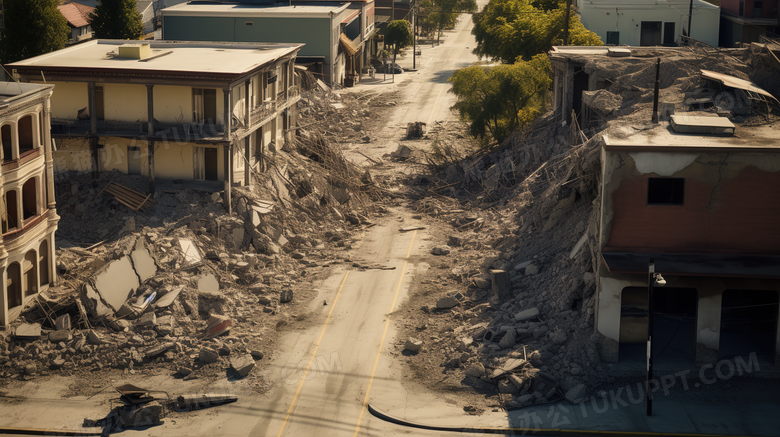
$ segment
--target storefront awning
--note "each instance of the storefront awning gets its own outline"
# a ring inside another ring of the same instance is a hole
[[[349,56],[353,56],[358,53],[358,49],[348,37],[343,33],[341,33],[340,38],[340,43]]]
[[[663,274],[687,276],[738,277],[767,278],[780,278],[780,255],[756,255],[701,253],[645,253],[610,251],[606,247],[601,256],[611,273],[647,274],[649,261],[652,257],[655,261],[655,270]]]

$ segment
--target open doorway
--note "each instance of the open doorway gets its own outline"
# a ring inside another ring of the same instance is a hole
[[[210,180],[215,181],[219,180],[218,175],[218,149],[214,147],[194,147],[194,165],[195,179],[204,180]]]
[[[727,289],[722,294],[719,358],[723,359],[741,356],[746,360],[751,353],[755,353],[761,363],[773,364],[775,353],[778,317],[778,292],[773,290],[755,290]]]
[[[573,79],[573,93],[572,108],[578,116],[582,113],[583,92],[589,90],[589,76],[580,66],[575,73]]]
[[[22,187],[23,219],[26,220],[35,216],[38,215],[37,188],[36,180],[34,177],[26,181]]]
[[[698,298],[696,290],[692,288],[654,287],[654,319],[653,340],[654,358],[655,362],[678,363],[693,363],[695,357],[696,321]],[[647,354],[647,330],[649,318],[648,305],[648,292],[646,287],[625,287],[622,292],[621,309],[619,362],[645,361]]]
[[[27,297],[34,295],[38,292],[38,277],[37,272],[38,268],[37,257],[35,250],[30,250],[25,254],[23,266],[24,272],[24,296]]]

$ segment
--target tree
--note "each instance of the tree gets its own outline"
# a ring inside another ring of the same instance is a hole
[[[561,2],[557,8],[547,11],[535,8],[528,0],[491,0],[482,12],[473,16],[474,26],[472,31],[478,44],[473,51],[476,55],[499,60],[505,63],[511,63],[518,59],[529,60],[535,55],[549,51],[553,45],[562,45],[565,22],[566,2]],[[569,45],[603,45],[602,40],[594,33],[584,28],[576,13],[571,13],[569,19]],[[543,5],[541,1],[539,4],[546,7],[551,4]]]
[[[542,111],[551,82],[551,67],[547,54],[538,54],[529,61],[519,60],[513,64],[504,64],[490,68],[479,66],[472,66],[456,71],[449,80],[453,85],[451,90],[459,99],[452,108],[458,111],[461,119],[470,123],[470,132],[475,136],[487,141],[489,136],[499,144],[513,132],[531,121]]]
[[[5,26],[0,47],[0,58],[3,63],[10,63],[47,53],[64,48],[70,33],[70,29],[65,18],[57,8],[60,0],[4,0],[5,18]]]
[[[398,52],[403,48],[413,44],[413,37],[411,29],[411,24],[405,20],[394,20],[389,23],[386,29],[385,39],[385,45],[391,45],[393,48],[392,52],[393,54],[393,62],[395,63]]]
[[[90,15],[89,21],[96,38],[117,39],[138,39],[144,36],[144,27],[141,15],[137,10],[136,0],[102,0]]]
[[[443,29],[454,27],[461,12],[477,12],[477,7],[476,0],[425,0],[421,7],[428,11],[426,21],[429,25],[437,30],[437,41],[440,37]]]

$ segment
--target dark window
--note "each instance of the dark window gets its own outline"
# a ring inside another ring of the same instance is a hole
[[[744,0],[740,0],[739,5],[739,9],[738,14],[740,17],[744,16]]]
[[[650,205],[684,205],[685,178],[648,178],[648,192],[647,203]]]
[[[620,32],[616,31],[607,31],[607,38],[606,44],[609,45],[619,45],[619,38]]]
[[[662,39],[662,22],[658,21],[648,22],[642,21],[641,25],[640,46],[656,46],[661,45]]]
[[[763,2],[761,1],[754,1],[753,8],[753,18],[762,18],[763,14]]]
[[[96,117],[97,120],[104,120],[104,88],[101,86],[95,86],[95,101],[96,109],[95,107]]]

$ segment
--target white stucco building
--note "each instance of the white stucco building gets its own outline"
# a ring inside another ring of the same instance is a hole
[[[680,44],[680,34],[688,34],[690,0],[577,0],[577,8],[584,26],[598,35],[607,45],[653,46],[662,45],[671,46]],[[718,46],[719,36],[720,8],[702,0],[693,0],[693,5],[690,36],[697,40],[705,42],[713,46]]]

